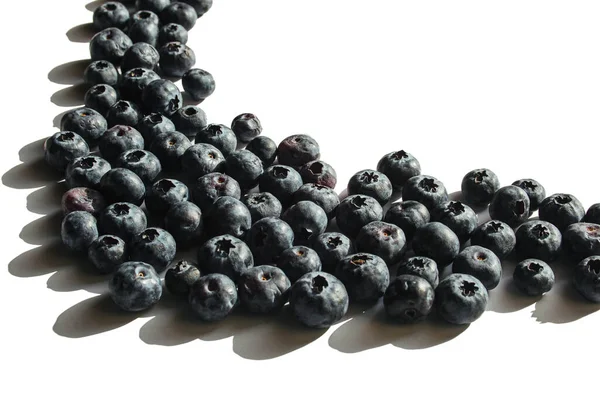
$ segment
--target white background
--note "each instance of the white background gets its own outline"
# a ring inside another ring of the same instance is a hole
[[[183,320],[170,300],[141,315],[114,314],[104,296],[105,281],[86,273],[58,244],[61,186],[40,160],[43,139],[57,131],[57,115],[80,104],[84,92],[77,88],[88,55],[86,23],[91,21],[94,2],[64,1],[6,2],[2,7],[2,143],[0,150],[2,217],[0,264],[0,309],[2,317],[0,339],[0,398],[122,398],[126,396],[188,398],[342,398],[407,398],[413,396],[455,398],[534,398],[596,394],[599,320],[598,307],[581,301],[570,292],[564,273],[557,272],[559,280],[554,290],[537,303],[510,292],[511,265],[506,265],[503,284],[491,293],[491,302],[485,315],[466,329],[425,323],[414,327],[390,327],[354,309],[349,319],[323,332],[291,328],[277,321],[239,317],[211,326]],[[499,1],[215,0],[214,8],[197,22],[188,42],[197,54],[197,66],[212,72],[217,82],[217,92],[201,105],[211,122],[228,124],[240,112],[256,112],[264,125],[264,134],[278,141],[293,133],[308,133],[319,140],[323,159],[337,168],[340,193],[351,175],[359,169],[374,168],[380,156],[393,150],[405,149],[419,158],[424,172],[443,180],[451,193],[459,189],[462,176],[472,168],[487,167],[496,172],[504,186],[519,178],[536,178],[549,191],[575,194],[586,207],[600,200],[598,189],[598,137],[600,98],[600,4],[596,1]]]

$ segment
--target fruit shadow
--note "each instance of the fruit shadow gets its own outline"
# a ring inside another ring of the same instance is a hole
[[[59,90],[51,96],[51,102],[60,107],[74,107],[83,106],[84,102],[84,97],[87,90],[89,86],[82,84],[76,84]]]
[[[92,23],[84,23],[86,24],[81,24],[69,29],[66,33],[67,38],[72,42],[79,43],[85,43],[89,42],[94,35],[95,35],[96,31]]]

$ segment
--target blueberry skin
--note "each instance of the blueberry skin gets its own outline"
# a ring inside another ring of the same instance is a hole
[[[241,197],[241,190],[239,185],[236,180],[222,173],[215,172],[203,176],[197,179],[192,189],[192,201],[206,213],[213,205],[218,198],[225,196],[232,197],[239,200]]]
[[[554,194],[548,197],[541,202],[539,208],[539,218],[552,223],[561,231],[563,231],[571,224],[579,222],[585,217],[585,210],[580,201],[575,196],[567,194],[560,193],[558,194]]]
[[[110,128],[119,125],[136,126],[143,116],[142,112],[136,104],[130,101],[124,100],[119,100],[108,110],[106,119]]]
[[[80,252],[87,251],[87,249],[92,242],[98,238],[97,220],[93,215],[85,211],[75,211],[66,215],[63,219],[61,225],[61,239],[64,245],[71,251]]]
[[[178,131],[186,135],[190,140],[194,140],[197,134],[208,126],[207,121],[207,116],[203,110],[196,106],[189,105],[181,108],[172,115],[172,120]]]
[[[434,304],[440,317],[446,321],[453,324],[468,324],[473,322],[479,318],[485,311],[489,298],[488,291],[478,279],[470,275],[457,273],[453,273],[441,281],[435,291],[435,299]]]
[[[81,107],[70,111],[63,115],[60,122],[61,130],[74,132],[81,136],[89,145],[94,145],[97,141],[104,133],[108,127],[107,120],[98,112],[90,108]]]
[[[516,244],[516,237],[512,228],[504,222],[497,220],[492,220],[482,224],[475,230],[471,236],[471,245],[479,245],[489,249],[495,253],[497,257],[501,260],[505,259],[513,250]]]
[[[158,46],[159,32],[159,24],[151,21],[153,17],[149,17],[149,20],[137,19],[132,22],[127,32],[133,43],[146,43],[154,46]],[[145,10],[144,10],[133,15],[154,15],[158,20],[158,18],[155,14]]]
[[[140,9],[131,16],[129,26],[130,30],[134,24],[142,22],[156,25],[160,25],[160,20],[157,14],[149,10],[144,9]]]
[[[93,86],[87,90],[84,96],[84,104],[86,108],[90,108],[105,116],[112,105],[118,101],[119,97],[117,91],[112,86],[105,84],[99,84]]]
[[[407,259],[400,264],[396,273],[397,276],[406,275],[412,275],[420,277],[426,280],[432,287],[434,289],[439,285],[439,273],[437,264],[434,260],[427,257],[414,256]]]
[[[170,42],[178,42],[184,44],[188,43],[188,32],[182,25],[175,23],[169,23],[162,26],[159,31],[158,42],[159,45],[162,46]]]
[[[417,229],[425,225],[430,222],[431,216],[429,210],[422,204],[416,201],[407,200],[409,201],[396,202],[392,204],[386,213],[383,219],[384,221],[395,225],[402,229],[408,242],[412,240]]]
[[[289,279],[291,283],[295,282],[305,274],[311,272],[316,272],[321,271],[322,267],[321,261],[317,253],[311,248],[304,246],[294,246],[283,251],[278,259],[277,267],[281,269]]]
[[[354,246],[351,240],[346,236],[337,232],[325,232],[315,237],[312,244],[312,248],[318,255],[322,264],[322,270],[329,273],[334,274],[338,263],[347,256],[355,252]]]
[[[187,247],[199,243],[203,231],[202,214],[200,208],[193,203],[188,201],[184,201],[172,205],[169,209],[165,216],[164,224],[166,229],[171,233],[179,247]]]
[[[531,258],[521,261],[516,266],[513,275],[513,282],[516,288],[522,293],[529,296],[539,296],[551,290],[555,282],[555,276],[550,266],[545,262],[541,260]]]
[[[200,278],[201,274],[197,266],[193,263],[183,260],[181,260],[167,270],[164,279],[166,288],[172,295],[186,299],[188,298],[191,286]]]
[[[242,305],[250,312],[263,314],[276,312],[282,309],[287,301],[291,283],[283,271],[276,267],[268,265],[262,265],[244,270],[241,274],[238,280],[238,294]]]
[[[152,113],[147,115],[140,121],[136,127],[144,138],[146,149],[148,149],[155,138],[162,133],[172,132],[175,131],[175,126],[169,118],[158,113]]]
[[[308,135],[300,134],[298,135],[293,135],[286,138],[279,144],[277,152],[279,161],[281,164],[295,167],[299,167],[312,161],[318,160],[320,157],[320,148],[315,139]]]
[[[206,128],[202,130],[196,135],[195,142],[198,143],[205,143],[213,145],[220,150],[224,157],[228,156],[236,150],[237,144],[237,138],[232,130],[224,125],[216,124],[209,124]]]
[[[281,219],[288,223],[294,232],[294,243],[297,245],[307,245],[312,241],[314,237],[326,231],[328,223],[327,215],[323,209],[311,201],[300,201],[287,209],[282,215]]]
[[[292,197],[292,202],[296,203],[300,201],[312,201],[323,209],[326,213],[329,220],[333,219],[335,216],[336,210],[340,203],[339,196],[334,190],[329,187],[312,183],[302,185],[298,190],[296,190]]]
[[[103,194],[109,203],[124,202],[132,203],[139,206],[143,202],[145,195],[145,186],[143,182],[136,174],[129,170],[124,168],[112,168],[103,175],[100,182],[100,190]]]
[[[254,223],[251,227],[246,238],[246,242],[250,248],[254,257],[256,264],[268,264],[275,265],[279,257],[283,251],[293,246],[294,238],[294,233],[289,224],[279,218],[271,217],[266,217]]]
[[[402,230],[395,225],[386,222],[378,221],[374,221],[364,226],[359,232],[356,238],[355,244],[358,251],[373,254],[382,258],[387,265],[393,265],[400,261],[406,250],[406,239]]]
[[[158,134],[154,139],[148,150],[155,154],[160,161],[163,170],[170,172],[176,172],[180,170],[181,166],[181,158],[187,149],[192,145],[189,139],[182,133],[175,131]]]
[[[203,272],[223,274],[236,281],[244,270],[253,267],[254,263],[254,259],[251,250],[243,241],[236,237],[227,234],[214,237],[205,242],[199,249],[197,254],[198,264]]]
[[[200,277],[190,288],[188,300],[191,306],[192,311],[201,319],[208,322],[221,320],[231,313],[238,301],[238,296],[235,283],[228,277],[222,274],[209,274]]]
[[[149,186],[153,184],[160,173],[162,169],[159,159],[151,152],[144,150],[135,149],[133,150],[127,150],[119,155],[115,162],[115,167],[125,168],[135,173],[143,181],[146,186]]]
[[[101,193],[96,190],[85,187],[75,187],[65,192],[62,197],[61,201],[61,205],[63,212],[65,215],[71,212],[78,211],[85,211],[97,217],[99,214],[107,205],[105,200]]]
[[[581,222],[584,222],[598,224],[600,223],[600,203],[595,203],[589,207]]]
[[[580,261],[575,268],[573,275],[572,282],[575,288],[583,298],[591,302],[600,303],[600,256],[591,256]]]
[[[445,202],[449,200],[447,191],[443,183],[432,176],[424,175],[419,175],[408,179],[402,189],[402,198],[404,201],[409,200],[413,200],[421,203],[431,211]]]
[[[268,137],[264,136],[259,136],[254,139],[247,144],[246,150],[250,151],[259,157],[263,163],[263,166],[266,168],[272,165],[276,159],[277,153],[277,146],[275,142]]]
[[[512,183],[512,185],[517,186],[524,190],[527,194],[530,200],[530,214],[538,210],[540,204],[546,197],[546,192],[544,187],[537,181],[533,179],[521,179]]]
[[[162,273],[174,259],[176,252],[176,242],[172,235],[164,229],[151,227],[146,229],[132,238],[130,245],[130,256],[131,260],[141,261],[149,264],[153,266],[157,273]]]
[[[94,189],[98,189],[101,178],[107,171],[111,169],[111,165],[104,159],[98,156],[88,155],[76,158],[71,162],[67,166],[65,174],[65,180],[69,188],[80,187],[86,187]]]
[[[530,201],[526,192],[519,187],[510,185],[503,187],[497,190],[489,206],[489,213],[491,218],[495,220],[499,220],[514,228],[523,223],[527,220],[530,214]]]
[[[335,275],[345,286],[352,302],[365,303],[369,303],[376,302],[379,298],[383,296],[390,281],[390,276],[388,266],[382,258],[373,254],[363,252],[350,255],[340,260],[335,270]]]
[[[344,285],[339,279],[332,275],[324,272],[314,272],[306,274],[302,277],[291,286],[290,291],[289,303],[295,317],[304,325],[311,328],[327,328],[340,320],[346,313],[348,309],[349,301],[348,293]]]
[[[394,280],[393,279],[385,292],[383,302],[386,315],[393,320],[402,323],[414,323],[424,320],[431,312],[434,306],[435,292],[434,287],[425,279],[419,276],[405,274],[397,276]]]
[[[98,224],[99,232],[104,235],[108,234],[117,236],[128,242],[129,240],[147,228],[147,219],[145,214],[142,209],[134,204],[122,202],[112,204],[106,207],[101,213],[98,219]]]
[[[561,248],[562,236],[561,232],[552,224],[546,221],[538,220],[534,220],[526,222],[518,227],[515,233],[516,239],[516,244],[515,249],[517,254],[521,259],[532,258],[539,259],[546,262],[550,262],[555,260],[559,257]]]
[[[189,147],[181,157],[181,161],[182,169],[186,175],[191,180],[196,180],[205,175],[215,172],[221,172],[224,168],[225,159],[221,152],[215,147],[209,144],[203,143],[198,143]]]
[[[125,311],[136,312],[148,309],[159,301],[162,295],[162,285],[159,276],[152,266],[146,263],[137,261],[132,261],[121,264],[109,281],[109,292],[110,296],[116,305]]]
[[[121,29],[125,28],[128,24],[130,16],[128,9],[120,2],[114,2],[110,1],[100,5],[94,10],[93,17],[93,24],[95,29],[99,31],[108,28],[115,27]]]
[[[490,250],[480,246],[469,246],[462,250],[456,257],[453,262],[452,269],[452,273],[459,273],[471,275],[478,279],[484,285],[487,290],[493,290],[499,283],[502,276],[502,267],[500,259]]]
[[[473,170],[466,174],[463,179],[461,185],[461,191],[465,203],[477,207],[483,207],[488,205],[491,201],[495,192],[500,188],[500,182],[496,174],[492,171],[485,168]]]
[[[400,190],[410,178],[417,176],[421,174],[421,167],[419,162],[413,155],[403,150],[392,152],[382,157],[378,163],[376,169],[380,172],[386,175],[396,190]]]
[[[111,235],[101,235],[88,248],[88,258],[99,273],[105,274],[114,272],[118,266],[128,260],[128,254],[125,242],[117,236]]]
[[[115,125],[103,134],[98,143],[99,150],[102,156],[111,163],[114,163],[119,156],[126,151],[131,150],[144,150],[144,140],[141,134],[135,129],[130,126],[124,125]]]
[[[105,60],[117,65],[119,65],[123,56],[128,48],[132,46],[132,41],[124,32],[117,28],[111,27],[103,30],[94,35],[90,41],[89,46],[90,54],[92,61],[99,60]]]
[[[370,196],[360,195],[353,195],[347,197],[341,201],[336,211],[336,220],[340,231],[350,238],[355,238],[358,234],[361,228],[371,222],[382,220],[383,214],[383,210],[379,202]]]
[[[214,0],[182,0],[183,3],[186,3],[192,6],[195,10],[197,14],[198,18],[199,18],[207,12],[212,7],[213,1]]]
[[[452,229],[459,239],[462,245],[468,240],[469,240],[473,232],[478,226],[479,221],[478,216],[471,207],[458,201],[450,201],[443,203],[431,211],[431,220],[435,222],[440,222]]]
[[[89,149],[88,145],[84,139],[76,133],[69,131],[63,131],[55,134],[47,139],[44,144],[45,162],[58,171],[65,171],[69,164],[73,161],[78,158],[87,156],[89,153]]]
[[[391,182],[389,180],[386,175],[376,171],[367,169],[358,172],[351,177],[347,186],[348,195],[360,194],[370,196],[377,200],[381,205],[385,205],[391,197],[393,191]]]
[[[91,86],[99,84],[106,84],[112,86],[116,86],[119,81],[119,74],[117,70],[113,64],[107,61],[103,60],[94,61],[88,65],[84,71],[84,82]]]
[[[136,0],[135,5],[136,5],[136,9],[141,10],[148,10],[154,13],[158,14],[167,6],[171,3],[171,0]]]
[[[583,259],[592,256],[600,255],[600,229],[600,225],[589,223],[576,223],[569,226],[562,234],[562,246],[568,256],[575,262],[579,262]]]
[[[183,99],[180,90],[175,84],[168,80],[162,79],[151,81],[144,89],[142,95],[142,104],[144,109],[147,114],[152,113],[159,113],[168,117],[169,117],[183,106]]]
[[[164,75],[172,77],[182,77],[184,73],[194,66],[196,62],[196,57],[194,51],[185,44],[178,42],[168,42],[159,49],[160,60],[159,65]]]
[[[312,183],[328,187],[334,189],[337,183],[337,174],[332,166],[320,160],[316,160],[308,163],[300,167],[299,171],[304,183]]]
[[[134,43],[125,53],[121,61],[121,71],[129,71],[133,69],[140,68],[153,71],[157,67],[159,60],[159,54],[157,49],[151,44],[143,42]]]
[[[188,4],[181,2],[172,2],[163,9],[160,16],[163,23],[176,23],[182,25],[187,31],[191,30],[194,26],[198,17],[198,16],[194,8]]]
[[[303,184],[302,178],[298,172],[291,167],[283,165],[272,165],[266,169],[262,175],[258,178],[259,190],[262,192],[268,192],[272,194],[284,205],[290,204],[293,195]]]
[[[278,199],[269,192],[263,192],[259,193],[250,193],[243,196],[242,201],[246,206],[250,212],[253,224],[254,223],[263,218],[270,217],[274,217],[279,218],[282,211],[282,206]]]
[[[153,70],[140,67],[136,67],[125,71],[126,71],[123,75],[119,87],[120,97],[125,100],[129,100],[138,104],[142,104],[142,98],[144,90],[152,81],[160,80],[160,76],[155,72]]]
[[[248,143],[255,138],[259,136],[262,132],[262,126],[260,121],[257,116],[251,113],[244,113],[235,117],[232,121],[231,128],[236,135],[238,141],[244,143]]]
[[[241,201],[233,197],[228,196],[224,196],[217,199],[205,215],[205,231],[209,237],[213,237],[226,234],[229,234],[238,238],[242,238],[251,227],[251,219],[250,212]]]
[[[430,222],[417,230],[413,239],[412,246],[413,250],[417,256],[423,256],[433,259],[441,268],[451,263],[458,254],[460,250],[460,242],[457,236],[451,229],[439,222]]]
[[[161,179],[153,184],[146,193],[145,203],[149,212],[158,215],[163,215],[168,211],[171,206],[181,202],[188,201],[189,197],[189,191],[187,186],[183,183],[174,179]]]
[[[182,84],[184,91],[190,95],[195,101],[201,101],[213,94],[216,88],[215,78],[207,71],[197,68],[192,68],[185,72],[182,77]],[[186,43],[186,41],[178,41],[182,43]]]

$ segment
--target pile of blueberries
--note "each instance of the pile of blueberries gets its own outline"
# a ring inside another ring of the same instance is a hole
[[[221,320],[239,306],[253,313],[278,313],[286,304],[298,320],[308,327],[325,328],[342,319],[351,302],[375,305],[381,297],[389,319],[406,324],[422,320],[435,309],[440,317],[453,324],[468,324],[479,318],[487,307],[488,293],[500,283],[503,259],[515,256],[520,260],[513,273],[514,284],[524,295],[539,296],[553,288],[554,274],[549,264],[565,253],[576,266],[572,272],[574,286],[587,301],[600,302],[600,203],[586,211],[576,197],[565,193],[547,196],[542,185],[533,179],[522,179],[502,188],[496,175],[486,168],[468,172],[461,183],[461,201],[451,201],[443,182],[422,173],[418,160],[406,151],[394,151],[382,157],[375,169],[360,170],[347,183],[347,197],[341,199],[335,191],[337,180],[334,168],[320,159],[319,144],[305,134],[291,135],[278,144],[263,135],[260,119],[249,113],[236,116],[230,126],[208,123],[204,111],[196,105],[184,106],[182,94],[170,78],[180,78],[185,92],[199,103],[215,91],[213,75],[195,67],[194,51],[186,45],[188,32],[211,6],[213,0],[137,0],[135,14],[120,2],[106,2],[94,11],[94,26],[98,31],[89,43],[91,61],[83,76],[90,88],[85,95],[85,106],[65,113],[60,131],[45,141],[45,159],[50,166],[63,172],[69,189],[63,196],[62,242],[72,251],[85,254],[98,273],[110,274],[109,292],[116,305],[127,311],[143,311],[160,301],[164,286],[173,295],[186,299],[187,306],[203,321]],[[197,262],[176,259],[176,249],[197,248]],[[477,210],[488,208],[492,220],[479,225]],[[390,204],[394,192],[403,198]],[[536,210],[540,219],[529,219]],[[448,265],[452,272],[443,276]]]

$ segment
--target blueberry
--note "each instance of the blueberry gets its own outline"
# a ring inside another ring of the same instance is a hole
[[[95,189],[99,189],[99,184],[102,177],[107,171],[111,169],[111,165],[107,161],[100,157],[91,155],[86,155],[75,159],[67,165],[65,176],[66,182],[69,188],[80,187],[86,187]]]
[[[300,167],[299,171],[304,182],[307,183],[312,183],[325,186],[334,189],[337,183],[337,175],[332,166],[320,160],[316,160],[308,163]]]
[[[413,200],[419,202],[429,209],[430,211],[448,200],[448,193],[443,183],[432,176],[424,175],[419,175],[408,179],[402,189],[402,198],[404,201],[409,200]]]
[[[496,174],[492,171],[485,168],[472,170],[464,176],[461,185],[461,191],[465,203],[477,207],[483,207],[488,205],[491,201],[495,192],[500,188],[500,183]]]
[[[92,60],[106,60],[116,65],[120,64],[122,58],[128,48],[132,46],[132,41],[124,32],[117,28],[111,27],[103,30],[94,35],[90,41],[89,46],[90,55]]]
[[[348,237],[338,232],[325,232],[315,237],[312,244],[312,248],[318,255],[321,261],[323,271],[334,274],[337,266],[340,261],[341,260],[350,254],[354,253],[354,246]]]
[[[205,112],[197,106],[189,105],[181,108],[172,115],[172,120],[178,131],[184,134],[191,140],[193,140],[199,132],[207,127],[207,118]]]
[[[313,238],[326,231],[328,222],[327,215],[323,209],[311,201],[300,201],[287,209],[282,215],[281,219],[288,223],[294,232],[294,243],[297,245],[306,245],[310,243]]]
[[[282,164],[294,167],[298,167],[320,158],[320,149],[318,143],[311,136],[302,134],[288,136],[279,144],[277,152],[279,161]]]
[[[130,126],[124,125],[115,125],[103,134],[98,143],[99,150],[102,156],[111,163],[114,163],[121,154],[129,150],[144,150],[144,140],[141,134],[135,129]]]
[[[136,312],[148,309],[159,301],[162,295],[162,287],[160,278],[152,266],[146,263],[137,261],[132,261],[121,264],[109,281],[109,295],[117,306],[126,311]]]
[[[150,11],[142,10],[134,14],[131,23],[127,32],[133,43],[146,43],[154,46],[158,46],[159,31],[158,16]]]
[[[499,284],[502,274],[502,267],[500,259],[489,249],[479,246],[470,246],[463,249],[456,257],[453,262],[452,268],[452,272],[471,275],[477,278],[484,285],[487,290],[492,290]]]
[[[244,143],[248,143],[255,138],[259,136],[262,132],[262,126],[260,120],[254,114],[248,113],[244,113],[235,117],[232,122],[231,128],[234,132],[236,136],[238,141]]]
[[[385,205],[391,197],[393,191],[391,182],[389,180],[386,175],[376,171],[367,169],[358,172],[352,176],[348,184],[347,189],[349,195],[360,194],[370,196],[377,200],[380,204]]]
[[[182,95],[178,87],[171,81],[163,79],[160,79],[151,81],[144,89],[142,95],[142,104],[146,113],[159,113],[168,117],[169,117],[184,105]]]
[[[600,303],[600,256],[591,256],[580,261],[575,268],[572,280],[575,289],[588,301],[596,303]]]
[[[162,169],[159,159],[152,153],[148,151],[135,149],[136,150],[127,150],[119,155],[115,163],[115,167],[125,168],[135,173],[143,181],[146,186],[148,186],[155,182]]]
[[[135,5],[137,10],[148,10],[158,14],[166,7],[171,3],[171,0],[136,0]]]
[[[147,210],[151,213],[164,216],[171,206],[181,202],[188,201],[189,197],[189,191],[187,186],[178,180],[172,179],[161,179],[153,184],[146,194],[145,202]]]
[[[63,213],[66,214],[76,211],[86,211],[97,217],[99,214],[107,205],[105,200],[101,193],[96,190],[85,187],[75,187],[65,192],[62,197],[61,202]]]
[[[224,169],[224,165],[225,159],[221,152],[215,147],[209,144],[199,143],[189,147],[181,157],[181,163],[183,171],[190,180],[195,180],[203,176],[214,172],[218,172]]]
[[[94,10],[93,17],[93,24],[95,29],[100,31],[104,29],[113,27],[121,29],[125,28],[129,21],[130,15],[128,9],[121,2],[111,1],[100,5]]]
[[[433,259],[441,268],[451,263],[458,254],[460,249],[460,242],[457,236],[451,229],[439,222],[431,222],[416,230],[413,240],[412,245],[413,250],[417,256],[423,256]]]
[[[178,42],[184,44],[188,43],[188,32],[182,25],[175,23],[169,23],[162,26],[159,31],[158,42],[160,46],[162,46],[170,42]]]
[[[562,239],[562,234],[554,225],[548,222],[539,220],[533,220],[526,222],[518,227],[515,233],[516,239],[516,245],[515,249],[517,254],[521,259],[530,258],[535,258],[543,261],[550,262],[555,260],[559,257]]]
[[[431,221],[440,222],[449,227],[457,236],[462,244],[469,240],[473,232],[478,226],[478,215],[474,212],[472,208],[465,204],[458,201],[449,201],[441,204],[431,211]]]
[[[283,165],[272,165],[266,169],[259,179],[259,188],[261,192],[268,192],[272,194],[284,205],[288,205],[291,201],[294,194],[303,184],[302,178],[298,172],[291,167]]]
[[[384,295],[385,291],[389,284],[390,278],[388,267],[384,260],[380,257],[376,255],[362,252],[346,256],[338,264],[335,270],[335,276],[340,279],[346,288],[350,298],[354,302],[365,303],[374,302]]]
[[[144,138],[146,148],[149,148],[154,139],[160,134],[175,131],[175,126],[170,119],[158,113],[152,113],[147,115],[140,121],[136,127],[141,134]]]
[[[84,82],[91,86],[98,84],[104,84],[112,86],[116,86],[119,81],[119,74],[117,70],[113,64],[107,61],[101,60],[97,61],[94,61],[88,65],[88,66],[84,71]]]
[[[132,238],[130,246],[130,259],[144,262],[153,266],[155,270],[159,273],[165,270],[169,264],[173,261],[176,253],[176,243],[172,235],[164,229],[151,227],[146,229]]]
[[[86,108],[92,109],[105,116],[112,105],[118,101],[119,97],[116,90],[112,86],[104,84],[93,85],[90,89],[88,89],[84,96],[84,103]]]
[[[355,244],[358,251],[374,254],[383,259],[387,265],[393,265],[400,261],[406,250],[406,239],[402,230],[395,225],[386,222],[378,221],[374,221],[361,228],[356,238]]]
[[[84,107],[72,110],[63,115],[60,122],[61,130],[75,132],[91,145],[94,145],[98,139],[102,136],[108,127],[107,120],[98,112],[90,108]]]
[[[355,238],[358,234],[361,228],[371,222],[381,220],[383,216],[383,210],[380,204],[373,197],[362,195],[353,195],[347,197],[341,201],[336,211],[336,218],[337,224],[341,232],[351,238]]]
[[[254,263],[254,259],[251,250],[243,241],[236,237],[227,234],[214,237],[205,242],[198,250],[198,264],[203,272],[224,274],[236,281],[244,270],[253,267]]]
[[[402,323],[415,323],[423,320],[429,315],[432,310],[434,305],[435,293],[434,287],[425,279],[419,276],[406,274],[397,276],[390,284],[384,293],[384,308],[387,316],[396,321]]]
[[[238,292],[241,304],[249,311],[255,313],[269,313],[276,312],[282,309],[288,298],[289,290],[291,283],[283,271],[276,267],[268,265],[262,265],[244,270],[241,274],[238,280]]]
[[[512,228],[504,222],[497,220],[492,220],[482,224],[475,230],[471,236],[471,244],[481,246],[489,249],[494,252],[499,259],[504,260],[513,250],[516,243],[516,237]]]
[[[254,256],[255,263],[260,264],[270,264],[274,265],[283,251],[293,246],[294,233],[291,227],[284,221],[278,218],[272,217],[266,217],[254,223],[251,227],[246,240]]]
[[[600,255],[600,225],[589,223],[576,223],[569,226],[562,234],[562,246],[568,256],[575,262],[579,262],[583,259],[592,256]]]
[[[250,212],[253,223],[263,218],[270,217],[274,217],[279,218],[282,211],[282,206],[278,199],[269,192],[263,192],[259,193],[251,193],[247,194],[242,198],[242,202],[246,205]]]
[[[103,175],[100,182],[100,191],[102,192],[109,203],[122,202],[128,202],[139,206],[143,202],[145,194],[145,186],[143,182],[136,174],[129,170],[124,168],[112,168]]]
[[[89,147],[85,140],[79,135],[70,131],[63,131],[55,134],[46,140],[44,144],[45,160],[47,164],[59,171],[64,171],[71,162],[78,158],[86,156],[89,154]]]
[[[302,201],[312,201],[324,210],[330,220],[335,217],[336,210],[340,203],[339,197],[335,191],[329,187],[312,183],[302,185],[298,190],[293,193],[292,202],[295,203]]]
[[[545,261],[530,258],[522,261],[516,265],[513,275],[513,281],[516,288],[524,294],[531,296],[539,296],[551,290],[555,282],[555,276],[550,266]]]
[[[122,77],[119,88],[121,98],[125,100],[129,100],[138,104],[142,104],[142,98],[144,90],[152,81],[160,80],[160,76],[155,72],[153,70],[140,67],[136,67],[132,69],[126,70]]]
[[[125,242],[117,236],[111,235],[104,235],[97,238],[88,248],[88,258],[92,263],[97,271],[104,274],[114,272],[118,266],[128,260],[128,254]]]
[[[414,275],[422,278],[429,282],[434,290],[439,284],[439,273],[437,264],[432,258],[416,256],[415,257],[411,257],[402,262],[399,266],[396,274],[397,276],[406,275]]]
[[[523,179],[515,181],[511,185],[517,186],[524,190],[527,194],[530,200],[530,214],[538,210],[539,206],[546,196],[546,192],[544,187],[540,183],[535,180],[531,179]]]
[[[197,266],[193,263],[183,260],[181,260],[171,267],[166,271],[164,280],[166,289],[173,295],[187,299],[188,298],[191,286],[200,278],[201,274]]]
[[[216,87],[214,76],[207,71],[197,68],[192,68],[185,72],[182,77],[182,85],[186,93],[187,93],[196,101],[201,101],[213,94]],[[178,40],[182,43],[185,43],[185,41]]]
[[[158,25],[160,24],[160,20],[157,14],[150,10],[145,9],[141,9],[132,15],[131,15],[129,27],[130,31],[133,25],[140,22]]]
[[[158,64],[159,60],[159,54],[157,49],[151,44],[143,42],[139,42],[133,44],[125,53],[121,61],[121,71],[126,72],[138,68],[154,71]]]
[[[303,246],[294,246],[283,251],[278,258],[277,266],[282,270],[289,279],[291,283],[295,282],[305,274],[311,272],[316,272],[321,271],[322,267],[321,261],[317,253],[311,248]]]
[[[164,75],[172,77],[182,77],[184,73],[194,66],[196,59],[194,51],[185,44],[178,42],[170,42],[163,45],[159,50],[160,60],[159,64]]]
[[[172,205],[169,209],[165,217],[165,228],[171,233],[179,247],[187,247],[195,244],[199,242],[203,229],[201,209],[193,203],[188,201],[184,201]]]
[[[600,203],[595,203],[589,207],[581,222],[584,222],[598,224],[600,223]]]
[[[216,321],[221,320],[231,313],[238,301],[238,296],[235,283],[228,277],[222,274],[209,274],[200,277],[190,288],[189,302],[194,313],[201,319],[205,321]]]
[[[425,225],[430,222],[430,212],[424,205],[416,201],[412,201],[411,200],[393,203],[386,213],[383,219],[384,221],[395,225],[402,229],[408,242],[412,240],[417,229]]]
[[[182,25],[187,31],[191,30],[194,26],[198,17],[198,16],[194,8],[188,4],[181,2],[173,2],[165,7],[162,11],[160,16],[163,23],[176,23]]]
[[[183,3],[186,3],[192,6],[195,10],[197,14],[198,18],[199,18],[203,15],[212,7],[213,1],[214,0],[182,0]]]
[[[205,215],[205,232],[211,237],[227,234],[240,238],[242,238],[251,227],[251,219],[250,212],[241,201],[233,197],[228,196],[224,196],[217,199]]]
[[[246,150],[250,151],[259,157],[263,163],[263,166],[266,168],[272,165],[276,159],[277,151],[277,145],[273,140],[268,137],[264,136],[259,136],[254,139],[246,146]]]
[[[382,157],[378,163],[376,170],[386,175],[393,185],[394,189],[400,189],[411,178],[421,174],[421,169],[420,164],[414,156],[403,150],[392,152]]]
[[[289,303],[295,317],[303,324],[312,328],[327,328],[339,321],[346,313],[348,309],[349,301],[348,293],[343,283],[333,275],[323,272],[313,272],[307,274],[302,277],[291,286],[290,291]]]
[[[205,143],[210,144],[218,148],[225,157],[235,151],[237,146],[237,140],[233,131],[224,125],[216,124],[210,124],[197,134],[195,140],[196,143]]]
[[[91,213],[84,211],[75,211],[66,215],[63,219],[61,225],[61,238],[64,245],[70,250],[80,252],[86,251],[91,243],[98,238],[97,220]]]
[[[487,290],[483,284],[476,278],[470,275],[457,273],[453,273],[441,281],[435,291],[435,306],[439,315],[446,321],[453,324],[468,324],[473,322],[479,318],[485,311],[489,298]]]
[[[519,187],[510,185],[503,187],[496,191],[489,206],[489,214],[492,219],[499,220],[514,228],[527,220],[530,214],[530,201],[526,192]]]
[[[147,228],[147,219],[145,214],[140,207],[130,203],[121,202],[112,204],[105,208],[101,213],[98,219],[98,226],[100,234],[108,234],[117,236],[126,241],[130,241],[129,240]]]
[[[561,193],[549,196],[541,202],[538,211],[540,220],[544,220],[553,224],[561,231],[563,231],[571,224],[579,222],[585,217],[585,210],[580,201],[575,196]]]
[[[237,181],[227,175],[221,173],[215,172],[203,176],[197,179],[192,187],[192,198],[194,203],[198,206],[206,213],[212,206],[217,199],[224,196],[232,197],[239,200],[241,196],[241,190]]]
[[[176,131],[172,131],[159,134],[156,136],[150,145],[149,150],[159,159],[163,170],[173,172],[179,171],[181,167],[181,163],[180,159],[188,148],[192,145],[189,139],[181,133]]]
[[[142,112],[136,104],[130,101],[124,100],[119,100],[108,110],[106,119],[109,127],[113,127],[119,125],[136,126],[143,117]]]

